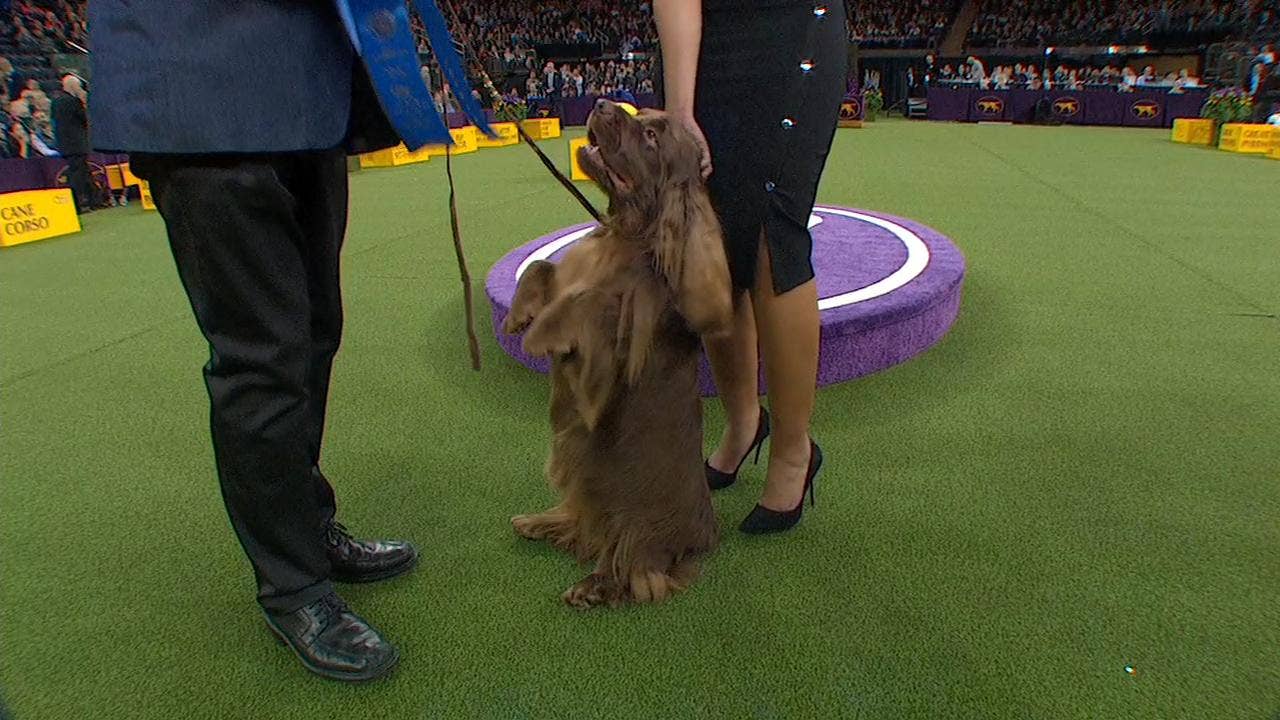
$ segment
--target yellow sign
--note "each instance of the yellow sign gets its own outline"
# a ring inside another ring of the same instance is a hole
[[[474,152],[478,149],[478,137],[481,135],[476,127],[469,125],[461,128],[454,129],[450,131],[454,141],[454,146],[450,149],[453,154],[460,154]]]
[[[140,198],[143,209],[152,211],[157,210],[148,182],[144,181],[140,181]]]
[[[61,189],[26,191],[0,195],[0,246],[10,246],[79,232],[81,228],[76,211],[76,206],[70,189]]]
[[[1171,138],[1173,142],[1201,145],[1211,145],[1214,140],[1216,121],[1212,119],[1188,118],[1179,118],[1174,120]]]
[[[430,155],[427,147],[422,147],[415,151],[409,151],[405,145],[401,144],[390,149],[392,166],[398,166],[429,161]]]
[[[1219,148],[1223,150],[1240,153],[1252,153],[1265,154],[1270,152],[1275,141],[1276,127],[1262,124],[1224,124]]]
[[[466,126],[461,128],[450,129],[450,133],[453,138],[453,145],[449,149],[450,153],[454,155],[475,152],[478,148],[477,140],[480,134],[474,126]],[[446,152],[446,145],[430,145],[423,148],[430,156],[444,156]]]
[[[393,167],[427,161],[431,158],[427,147],[411,152],[402,143],[394,147],[363,154],[360,157],[361,168]]]
[[[589,142],[587,138],[571,138],[569,145],[569,150],[571,169],[571,180],[590,180],[589,176],[581,169],[578,159],[578,153],[581,148],[588,146]]]
[[[522,125],[526,133],[534,140],[543,140],[561,137],[561,131],[560,120],[557,118],[536,118],[523,121]]]
[[[130,163],[125,163],[121,164],[124,183],[126,186],[131,185],[141,186],[144,182],[132,173]]]
[[[492,139],[481,133],[477,133],[477,145],[481,148],[501,147],[518,144],[520,140],[516,123],[512,122],[490,123],[491,128],[497,134],[497,138]]]

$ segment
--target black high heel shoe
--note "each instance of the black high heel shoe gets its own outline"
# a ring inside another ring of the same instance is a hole
[[[754,463],[758,464],[760,454],[764,441],[769,437],[771,430],[770,415],[765,408],[761,407],[757,430],[754,440],[732,473],[725,473],[711,466],[709,461],[704,462],[707,482],[710,490],[720,490],[731,486],[736,482],[738,473],[747,458],[752,456],[754,450]]]
[[[773,511],[758,504],[739,526],[742,533],[753,535],[779,533],[793,528],[802,517],[805,494],[809,497],[811,507],[815,504],[815,495],[814,491],[815,481],[823,461],[823,456],[819,447],[811,440],[811,453],[803,491],[799,502],[796,507],[789,511]]]

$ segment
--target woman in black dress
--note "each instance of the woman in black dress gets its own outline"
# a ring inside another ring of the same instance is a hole
[[[818,184],[831,144],[846,83],[848,37],[843,3],[812,0],[655,0],[654,9],[663,55],[666,109],[706,140],[703,167],[724,232],[731,273],[739,295],[733,332],[706,342],[728,423],[719,445],[706,464],[708,483],[716,489],[732,484],[743,461],[772,433],[766,485],[760,502],[742,524],[742,531],[755,534],[787,530],[800,520],[805,492],[810,492],[823,456],[809,434],[814,403],[819,341],[819,316],[808,226]],[[757,377],[761,352],[765,363],[773,418],[759,404]]]

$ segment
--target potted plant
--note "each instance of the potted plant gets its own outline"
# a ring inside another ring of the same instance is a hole
[[[878,114],[883,110],[884,104],[884,100],[883,95],[879,87],[873,86],[866,89],[863,94],[864,119],[869,122],[874,121]]]
[[[1253,110],[1253,101],[1249,94],[1241,88],[1233,87],[1218,90],[1212,93],[1203,106],[1200,117],[1215,120],[1215,138],[1220,140],[1223,126],[1229,123],[1247,122],[1252,116]]]

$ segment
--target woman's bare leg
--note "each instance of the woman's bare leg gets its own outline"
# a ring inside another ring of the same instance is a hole
[[[815,402],[820,330],[816,282],[812,280],[781,295],[775,295],[767,245],[762,240],[753,299],[755,319],[765,366],[773,427],[766,484],[760,503],[769,510],[790,511],[801,501],[810,455],[810,424]]]

